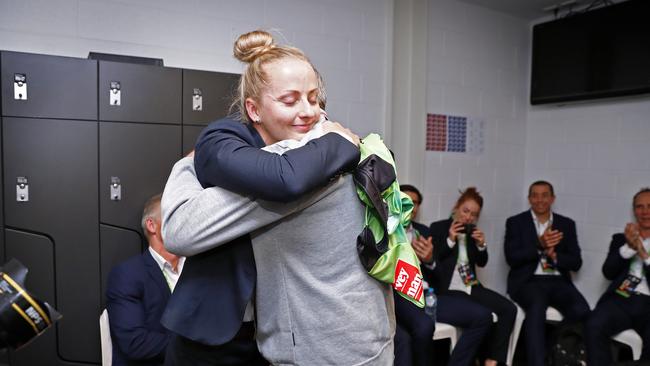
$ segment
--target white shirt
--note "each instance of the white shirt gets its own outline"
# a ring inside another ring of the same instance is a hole
[[[535,214],[531,209],[531,213],[536,230],[537,237],[540,237],[549,226],[552,226],[553,218],[553,213],[551,212],[548,220],[544,223],[540,222]],[[542,267],[541,261],[539,261],[536,269],[534,275],[561,275],[561,273],[556,269],[552,271],[544,271]]]
[[[171,291],[173,291],[182,271],[183,265],[184,267],[185,257],[180,257],[178,262],[176,271],[174,271],[172,265],[159,254],[153,248],[149,247],[149,251],[161,270],[164,277]]]
[[[468,294],[471,294],[472,286],[466,285],[463,280],[460,274],[459,270],[459,266],[465,264],[469,263],[466,244],[466,239],[461,240],[461,236],[466,234],[459,233],[457,236],[459,242],[458,257],[456,265],[454,269],[454,273],[449,286],[449,290],[455,290],[462,291]],[[457,244],[448,237],[447,236],[447,242],[448,246],[452,249]],[[482,246],[477,246],[478,251],[483,251],[487,249],[487,243]]]
[[[639,257],[637,251],[630,246],[627,242],[619,248],[619,253],[623,259],[627,259],[634,258],[631,263],[629,270],[629,274],[633,275],[639,278],[641,278],[641,282],[637,285],[635,291],[644,295],[650,296],[650,289],[644,271],[643,264],[650,265],[650,257],[644,261]],[[643,246],[647,252],[650,247],[650,238],[643,239]]]

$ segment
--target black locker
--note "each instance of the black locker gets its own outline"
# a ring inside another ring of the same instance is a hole
[[[104,224],[100,224],[100,260],[101,282],[101,309],[106,308],[106,287],[108,276],[112,267],[119,263],[124,261],[131,257],[142,253],[143,247],[143,241],[139,233],[133,230],[121,228]]]
[[[105,304],[105,286],[108,273],[114,265],[142,251],[146,246],[140,226],[143,204],[150,196],[162,192],[173,163],[193,148],[197,136],[206,124],[226,115],[240,75],[3,51],[0,55],[0,115],[0,150],[2,154],[0,174],[4,195],[0,195],[0,247],[0,259],[17,258],[29,268],[28,288],[58,309],[64,316],[55,329],[51,329],[20,351],[10,353],[11,366],[93,364],[100,363],[100,352],[98,317]],[[8,357],[0,353],[0,365]]]
[[[231,104],[236,94],[239,78],[238,74],[192,70],[184,69],[183,74],[183,124],[206,125],[211,122],[227,115]]]
[[[8,116],[92,120],[97,120],[97,62],[92,60],[3,51],[1,55],[2,70],[1,74],[2,96],[2,115]],[[25,78],[22,83],[18,80],[21,76]]]
[[[103,121],[137,122],[175,124],[180,124],[182,120],[181,104],[182,74],[180,69],[105,61],[99,61],[99,83],[98,87],[99,107],[99,119]]]
[[[183,156],[187,154],[194,149],[197,138],[204,127],[202,126],[195,126],[183,125],[183,137],[182,148]]]
[[[56,300],[54,305],[64,316],[57,326],[58,354],[49,354],[50,350],[38,348],[39,342],[35,342],[19,352],[32,353],[42,353],[51,360],[64,360],[82,362],[99,362],[100,354],[98,317],[100,313],[99,302],[99,256],[97,158],[97,122],[89,121],[54,120],[4,117],[3,121],[5,225],[9,229],[45,236],[51,240],[54,249],[55,277],[47,276],[48,285],[56,289]],[[20,260],[27,262],[34,261],[39,252],[26,251]],[[30,268],[31,274],[41,278],[40,268]],[[56,334],[50,330],[46,336]]]
[[[100,212],[101,223],[141,232],[141,216],[144,203],[149,197],[162,192],[172,166],[180,158],[181,150],[181,125],[166,125],[100,122],[99,138],[100,142]],[[117,200],[111,192],[111,184],[118,180],[120,196]]]

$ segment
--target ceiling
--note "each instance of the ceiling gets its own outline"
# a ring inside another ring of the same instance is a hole
[[[572,2],[565,0],[458,0],[460,1],[480,6],[528,20],[533,20],[554,14],[551,11],[545,11],[542,9],[552,6]],[[579,7],[590,3],[594,0],[576,0],[572,6]]]

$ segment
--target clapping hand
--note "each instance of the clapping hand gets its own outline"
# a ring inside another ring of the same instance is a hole
[[[628,223],[625,228],[624,234],[627,242],[630,247],[637,251],[640,258],[644,259],[648,258],[648,254],[643,245],[642,239],[640,235],[639,228],[638,224],[634,223]]]
[[[563,233],[558,230],[554,230],[549,227],[544,232],[540,237],[540,241],[542,248],[546,249],[553,248],[558,245],[561,241],[563,237]]]

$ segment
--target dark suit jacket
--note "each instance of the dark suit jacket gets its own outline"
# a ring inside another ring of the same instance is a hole
[[[133,257],[113,268],[109,275],[107,287],[107,305],[113,348],[113,365],[161,365],[170,336],[165,328],[161,325],[160,320],[169,298],[171,291],[159,267],[147,249],[142,255]]]
[[[629,271],[631,261],[634,257],[628,259],[622,258],[619,251],[622,246],[626,244],[626,239],[623,233],[619,233],[613,235],[608,254],[602,268],[602,272],[607,279],[612,281],[605,292],[602,296],[599,302],[615,293],[616,290],[626,278]],[[650,266],[644,265],[645,273],[650,273]]]
[[[504,248],[506,260],[510,267],[508,278],[508,293],[511,295],[521,288],[534,274],[540,259],[539,249],[540,245],[531,211],[528,210],[507,219]],[[567,281],[571,281],[570,272],[579,270],[582,264],[581,253],[577,238],[575,222],[567,217],[554,213],[552,228],[562,232],[564,236],[561,242],[556,246],[557,260],[557,268]]]
[[[432,234],[434,246],[434,251],[437,255],[437,265],[434,272],[435,287],[438,289],[439,293],[443,293],[448,290],[452,277],[456,271],[455,268],[457,262],[459,249],[458,241],[452,249],[447,243],[447,237],[453,220],[451,218],[432,223],[430,229]],[[469,264],[476,274],[476,265],[483,267],[487,264],[488,258],[487,250],[480,251],[474,242],[473,238],[467,236],[467,252]]]
[[[359,162],[360,154],[359,149],[338,134],[331,133],[311,141],[304,146],[281,155],[259,150],[266,144],[252,126],[228,118],[211,123],[200,135],[196,144],[195,167],[199,180],[204,187],[217,186],[238,193],[266,200],[288,202],[316,188],[324,186],[336,175],[353,170]],[[182,274],[162,320],[165,327],[187,338],[208,345],[220,345],[230,341],[240,328],[246,305],[252,297],[256,279],[256,270],[250,238],[247,234],[229,243],[196,256],[187,258]]]

